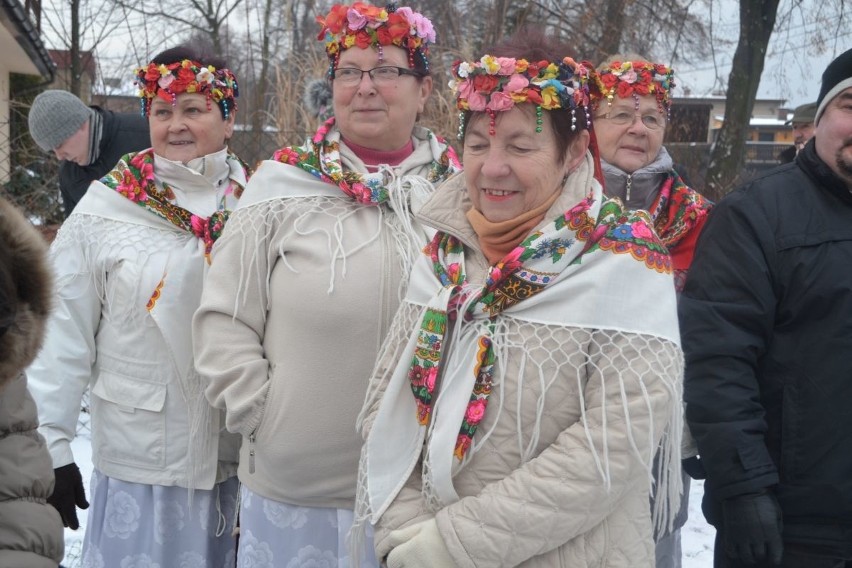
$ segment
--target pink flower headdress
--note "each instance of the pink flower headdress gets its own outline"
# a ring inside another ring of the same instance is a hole
[[[654,96],[658,103],[659,110],[668,114],[671,104],[671,91],[675,85],[673,78],[674,73],[672,69],[664,65],[641,60],[635,61],[614,61],[603,69],[599,69],[593,75],[594,81],[597,88],[593,90],[592,104],[594,109],[598,109],[604,98],[610,106],[615,97],[624,98],[633,97],[638,108],[640,96]]]
[[[415,64],[414,56],[418,52],[428,73],[428,46],[435,43],[436,35],[431,20],[408,7],[396,7],[394,3],[382,8],[356,1],[351,6],[338,4],[334,5],[326,16],[317,16],[317,22],[322,26],[317,38],[324,41],[332,69],[336,68],[337,62],[340,52],[351,47],[367,48],[373,46],[378,48],[380,59],[382,46],[395,46],[405,49],[409,55],[409,67],[414,68]]]
[[[578,63],[566,56],[561,62],[540,61],[532,62],[522,59],[484,55],[480,60],[467,62],[456,61],[453,66],[453,78],[449,83],[457,99],[457,107],[460,111],[459,138],[463,137],[464,111],[487,112],[491,118],[491,133],[493,135],[495,112],[506,111],[521,103],[530,103],[536,105],[537,132],[541,132],[542,110],[570,109],[572,114],[572,130],[576,129],[576,111],[578,107],[585,113],[589,125],[590,78],[593,67],[587,62]]]
[[[147,116],[150,111],[150,105],[153,98],[158,97],[174,104],[179,93],[194,93],[206,95],[209,109],[210,101],[221,104],[226,120],[230,111],[237,110],[235,99],[239,96],[237,80],[233,73],[227,68],[218,69],[211,65],[204,65],[196,61],[185,59],[178,62],[167,64],[148,63],[147,67],[138,68],[135,72],[143,114]]]

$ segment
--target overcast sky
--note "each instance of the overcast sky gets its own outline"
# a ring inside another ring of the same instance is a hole
[[[824,8],[830,3],[823,0],[795,0],[800,8],[790,11],[793,0],[781,0],[779,8],[779,20],[790,13],[788,23],[776,21],[776,30],[772,36],[758,92],[758,98],[786,99],[789,108],[816,100],[819,93],[821,76],[826,66],[837,56],[852,47],[852,20],[847,13],[843,27],[838,26],[829,9],[821,16],[814,8],[819,5]],[[739,31],[738,3],[734,0],[711,0],[709,8],[711,15],[713,44],[719,46],[707,61],[690,65],[673,62],[677,87],[676,95],[683,95],[683,86],[688,86],[693,96],[708,96],[726,85]],[[723,79],[723,85],[716,78],[717,74]]]
[[[815,101],[819,92],[821,75],[826,66],[838,55],[852,47],[852,17],[848,13],[842,27],[838,25],[835,17],[836,11],[826,7],[844,0],[780,0],[779,19],[772,37],[758,93],[759,98],[785,99],[789,108]],[[691,11],[703,11],[711,23],[713,55],[704,61],[688,64],[677,61],[672,61],[677,87],[674,95],[682,97],[687,86],[693,96],[706,96],[724,93],[738,36],[739,16],[737,0],[691,0]],[[128,83],[132,84],[132,67],[154,54],[133,53],[144,50],[144,39],[138,32],[138,28],[125,24],[124,29],[120,29],[98,49],[102,62],[102,72],[109,77],[124,70]],[[45,39],[50,47],[61,47],[51,43],[50,30],[45,26]],[[49,10],[51,4],[65,4],[59,0],[45,0],[44,9]],[[137,30],[132,36],[126,31],[127,27]],[[780,22],[789,13],[788,22]],[[417,0],[411,0],[411,5],[417,6]]]

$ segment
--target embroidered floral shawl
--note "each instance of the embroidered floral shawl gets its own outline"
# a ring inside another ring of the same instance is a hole
[[[503,259],[490,267],[484,288],[472,291],[467,285],[464,269],[463,246],[456,237],[439,231],[424,252],[430,257],[434,273],[444,288],[426,310],[421,323],[409,373],[409,381],[418,406],[417,419],[422,426],[429,423],[436,379],[439,375],[448,322],[458,316],[459,306],[466,306],[462,316],[470,320],[477,314],[491,319],[507,309],[543,291],[556,280],[567,266],[580,263],[584,255],[601,249],[628,252],[645,262],[648,267],[662,273],[671,273],[671,262],[666,249],[657,239],[650,227],[645,212],[624,210],[618,200],[607,201],[602,205],[598,222],[588,214],[594,199],[591,195],[574,207],[525,239]],[[478,424],[484,416],[492,386],[495,356],[490,336],[479,337],[473,372],[476,379],[453,453],[458,460],[462,460],[471,443]]]
[[[619,200],[604,200],[600,184],[593,180],[593,164],[590,156],[581,171],[569,177],[567,195],[578,195],[591,190],[582,200],[524,239],[516,249],[490,268],[482,288],[472,286],[466,279],[464,246],[456,237],[439,231],[425,251],[428,256],[416,265],[406,301],[425,307],[386,386],[362,454],[362,467],[369,485],[366,509],[358,511],[359,518],[369,515],[374,523],[391,502],[419,458],[425,440],[427,449],[423,457],[424,487],[429,486],[430,497],[445,505],[457,499],[452,483],[453,471],[471,455],[477,428],[486,415],[495,375],[506,363],[500,361],[498,324],[502,315],[520,320],[544,318],[554,325],[626,331],[678,341],[674,291],[669,253],[652,229],[648,211],[625,210]],[[658,302],[654,309],[625,297],[624,281],[633,281]],[[581,291],[586,301],[580,304],[570,301]],[[451,360],[445,361],[448,341],[453,343]],[[436,393],[440,376],[440,395]]]
[[[330,184],[338,186],[344,193],[365,205],[376,205],[389,202],[389,191],[386,185],[385,175],[381,172],[367,174],[344,169],[341,163],[340,152],[340,132],[333,128],[335,121],[333,116],[321,126],[312,139],[301,146],[282,148],[274,153],[273,160],[299,167],[318,178]],[[446,141],[430,132],[429,141],[435,159],[426,178],[430,183],[435,183],[462,169],[456,153]]]
[[[202,217],[193,213],[174,203],[175,196],[169,185],[163,184],[160,188],[155,180],[154,167],[154,153],[152,148],[136,153],[131,153],[122,157],[114,169],[107,173],[100,181],[107,186],[156,215],[165,219],[180,228],[194,235],[205,243],[205,252],[208,257],[215,241],[220,236],[231,210],[224,209],[224,198],[231,193],[238,199],[244,188],[235,182],[229,187],[218,210],[208,217]],[[249,168],[235,155],[229,152],[226,160],[243,170],[247,180],[249,175]]]
[[[663,243],[671,250],[675,248],[681,240],[703,221],[712,207],[713,203],[686,185],[680,176],[673,169],[664,182],[656,200],[650,209],[656,231]]]

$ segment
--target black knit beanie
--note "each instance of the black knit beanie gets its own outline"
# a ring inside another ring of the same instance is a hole
[[[827,106],[834,97],[847,88],[852,87],[852,49],[849,49],[831,62],[825,70],[822,76],[822,86],[817,101],[818,108],[816,114],[815,123],[818,124],[821,116]]]

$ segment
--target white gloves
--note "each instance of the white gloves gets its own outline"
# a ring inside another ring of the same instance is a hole
[[[387,568],[453,568],[455,564],[438,530],[436,520],[434,518],[391,532],[388,536],[388,543],[392,548],[387,558]]]

